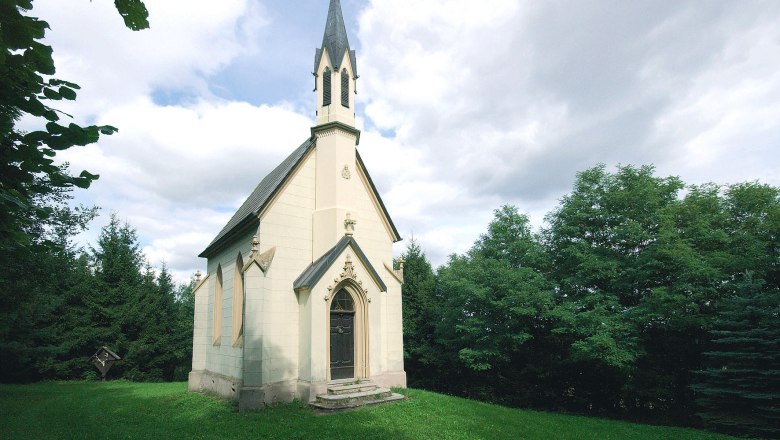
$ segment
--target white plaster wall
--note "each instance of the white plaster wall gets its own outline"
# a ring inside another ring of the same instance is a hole
[[[355,143],[357,139],[355,135],[339,127],[332,127],[315,133],[317,137],[316,154],[316,209],[314,213],[314,242],[312,259],[317,259],[333,246],[344,234],[344,221],[348,212],[355,211],[354,200],[357,189],[355,165]],[[345,178],[344,166],[347,166],[347,178]]]
[[[262,368],[263,335],[262,330],[262,320],[265,292],[265,275],[257,264],[251,263],[244,273],[244,278],[246,295],[245,302],[243,358],[243,380],[244,386],[258,386],[263,383]]]
[[[198,371],[206,369],[206,354],[209,344],[209,339],[207,335],[209,315],[208,316],[209,304],[209,292],[212,279],[209,275],[194,292],[195,298],[193,332],[193,355],[192,370]]]
[[[374,202],[371,190],[367,183],[356,173],[354,181],[356,185],[353,202],[357,212],[357,222],[354,235],[363,250],[379,273],[386,285],[396,281],[388,274],[382,272],[383,262],[392,264],[392,238],[382,218],[382,214]]]
[[[266,212],[261,215],[261,221],[259,230],[261,251],[275,246],[276,250],[273,260],[265,276],[262,315],[258,324],[262,326],[263,343],[262,348],[262,368],[263,384],[298,379],[299,345],[299,312],[298,299],[292,288],[294,281],[311,262],[312,248],[312,214],[315,204],[315,154],[309,154]]]
[[[225,376],[239,379],[242,378],[242,366],[243,351],[242,347],[234,347],[232,339],[232,313],[234,274],[236,267],[236,259],[240,251],[245,262],[248,258],[251,248],[251,241],[255,231],[251,230],[241,235],[230,245],[208,260],[208,269],[210,281],[208,311],[206,317],[207,327],[206,370]],[[218,265],[221,265],[223,283],[221,308],[222,312],[220,342],[217,346],[213,344],[213,316],[215,293],[217,281],[216,273]]]
[[[386,348],[386,364],[384,372],[400,372],[404,370],[403,354],[402,311],[401,288],[400,284],[395,280],[388,280],[387,284],[388,288],[386,295],[386,316],[385,320],[386,326],[385,334],[387,335]]]
[[[312,325],[311,318],[313,304],[312,303],[311,291],[307,290],[297,293],[299,318],[298,323],[299,326],[298,331],[299,336],[298,357],[299,379],[310,382],[312,379],[311,349],[312,351],[311,337]]]

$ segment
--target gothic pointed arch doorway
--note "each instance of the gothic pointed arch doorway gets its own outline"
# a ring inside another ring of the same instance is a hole
[[[367,324],[367,310],[365,296],[360,294],[359,290],[353,287],[348,283],[333,289],[337,292],[331,298],[329,309],[328,329],[329,341],[329,379],[333,380],[368,377],[367,358],[368,351]]]

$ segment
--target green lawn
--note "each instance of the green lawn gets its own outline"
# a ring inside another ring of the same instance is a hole
[[[247,439],[270,438],[311,439],[503,439],[653,439],[726,439],[730,437],[693,430],[642,425],[616,421],[513,409],[416,390],[404,390],[408,400],[392,404],[331,415],[316,415],[304,405],[295,403],[251,413],[239,413],[229,404],[201,394],[187,392],[185,383],[147,384],[123,382],[51,382],[31,385],[0,385],[0,439],[173,439]]]

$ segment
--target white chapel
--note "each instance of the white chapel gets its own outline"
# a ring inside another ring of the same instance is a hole
[[[316,49],[314,67],[317,115],[309,137],[262,180],[200,256],[207,259],[207,273],[196,281],[192,370],[189,376],[189,390],[214,393],[237,401],[240,409],[260,408],[271,403],[298,400],[327,406],[338,395],[361,396],[373,402],[400,397],[389,392],[389,387],[406,387],[406,376],[403,363],[401,286],[404,272],[393,269],[392,248],[399,235],[356,148],[361,134],[355,127],[355,103],[357,72],[355,51],[350,49],[339,0],[331,0],[321,47]]]

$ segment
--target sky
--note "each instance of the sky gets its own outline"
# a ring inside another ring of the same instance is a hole
[[[403,240],[393,248],[397,256],[413,238],[435,266],[445,264],[449,254],[466,252],[488,225],[496,208],[511,203],[530,218],[535,228],[544,227],[544,218],[571,189],[577,173],[603,162],[613,172],[618,165],[654,165],[658,176],[678,176],[689,184],[756,181],[780,187],[780,1],[691,1],[345,0],[341,1],[351,48],[357,50],[357,124],[362,133],[358,149]],[[307,138],[314,119],[313,63],[324,29],[329,0],[145,0],[152,28],[136,33],[125,28],[111,0],[36,0],[31,14],[50,22],[45,42],[53,47],[58,77],[82,85],[77,101],[59,106],[79,123],[113,124],[120,132],[88,147],[75,147],[57,155],[77,173],[84,169],[101,176],[88,190],[74,192],[76,203],[101,206],[101,214],[76,241],[91,246],[113,212],[136,229],[145,258],[155,267],[165,263],[178,281],[186,281],[196,269],[205,270],[205,260],[197,257],[258,183],[276,165]],[[25,120],[22,125],[34,130],[37,121]]]

